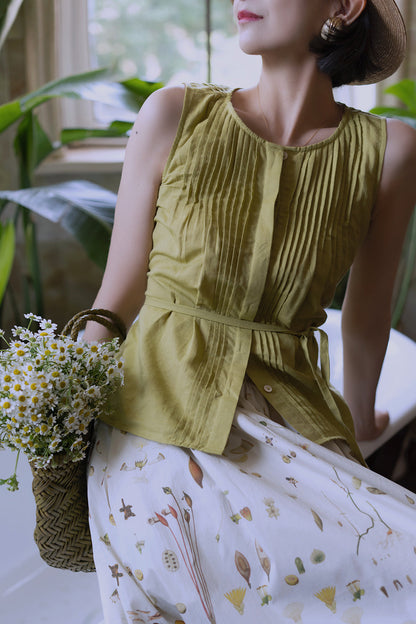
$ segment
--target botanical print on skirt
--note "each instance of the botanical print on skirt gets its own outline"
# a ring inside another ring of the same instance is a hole
[[[98,577],[106,624],[190,624],[279,623],[321,624],[341,622],[353,624],[416,624],[416,496],[341,455],[313,443],[268,418],[267,402],[248,380],[243,387],[229,440],[222,456],[157,443],[99,424],[90,464],[89,481],[90,522]]]

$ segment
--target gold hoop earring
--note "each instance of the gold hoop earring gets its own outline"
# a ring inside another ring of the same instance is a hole
[[[333,38],[337,33],[341,31],[344,25],[343,21],[341,17],[332,17],[327,19],[323,26],[321,30],[321,36],[324,40],[328,40]]]

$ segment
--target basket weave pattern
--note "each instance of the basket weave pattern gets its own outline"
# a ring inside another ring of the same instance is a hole
[[[50,566],[74,571],[95,572],[88,518],[87,487],[86,475],[88,459],[82,461],[65,463],[57,467],[36,468],[32,467],[33,478],[32,487],[36,502],[36,524],[34,536],[41,558]]]
[[[82,460],[77,462],[65,461],[65,457],[57,455],[54,459],[54,465],[43,468],[36,468],[31,464],[33,477],[32,488],[36,504],[36,526],[33,536],[41,557],[49,566],[73,571],[94,572],[95,568],[89,526],[89,517],[87,491],[88,456]],[[123,321],[112,312],[101,309],[89,309],[79,313],[70,320],[63,330],[63,335],[69,335],[75,340],[88,321],[95,321],[107,328],[124,340],[126,331]],[[85,439],[92,441],[92,427]]]

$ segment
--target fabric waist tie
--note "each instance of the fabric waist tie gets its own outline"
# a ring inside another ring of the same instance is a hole
[[[303,351],[310,366],[314,370],[310,357],[307,341],[317,330],[320,334],[320,356],[322,376],[326,383],[329,384],[330,374],[330,369],[328,343],[328,336],[321,328],[312,326],[303,332],[297,332],[282,327],[278,325],[240,319],[219,314],[214,311],[179,304],[155,297],[147,295],[144,304],[165,310],[175,312],[193,317],[253,331],[267,331],[292,335],[300,338]]]

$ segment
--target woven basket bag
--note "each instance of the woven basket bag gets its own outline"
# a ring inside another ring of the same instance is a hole
[[[50,566],[73,571],[95,572],[88,516],[87,481],[88,457],[78,462],[65,462],[65,457],[57,455],[56,459],[57,467],[36,468],[31,464],[33,477],[32,488],[36,505],[36,524],[34,534],[34,539],[38,547],[41,558]],[[126,334],[124,323],[114,313],[101,309],[83,310],[74,316],[65,327],[62,333],[76,340],[79,331],[92,319],[108,328],[123,340]],[[93,430],[91,426],[86,438],[91,441]]]

